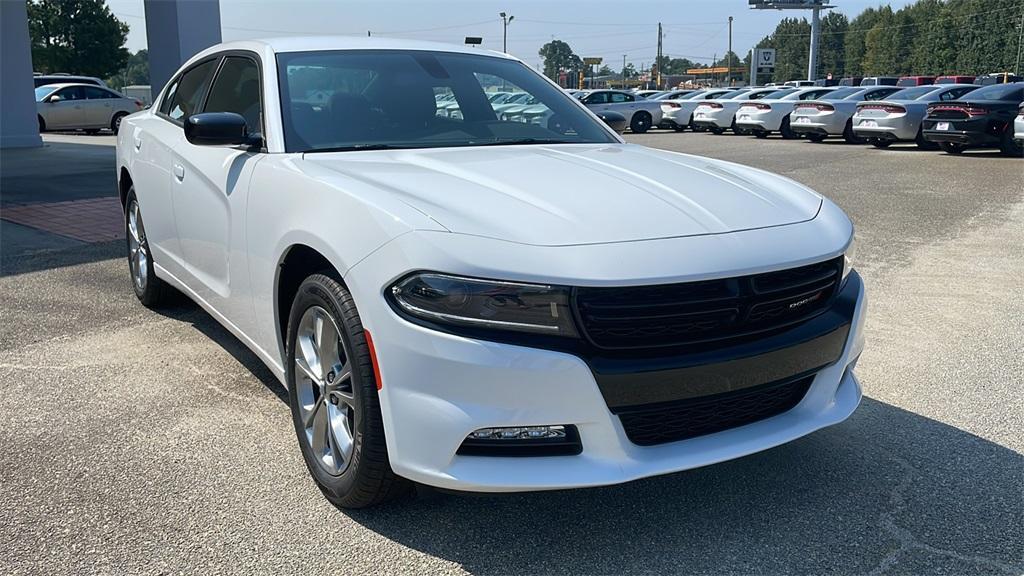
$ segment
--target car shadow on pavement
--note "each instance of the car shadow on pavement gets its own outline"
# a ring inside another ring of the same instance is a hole
[[[1024,566],[1024,545],[1019,531],[1024,522],[1022,497],[1023,455],[956,428],[868,398],[848,422],[772,450],[709,467],[607,488],[500,496],[440,495],[366,510],[345,511],[351,519],[407,547],[456,563],[472,574],[765,573],[769,574],[876,573],[1020,573]]]

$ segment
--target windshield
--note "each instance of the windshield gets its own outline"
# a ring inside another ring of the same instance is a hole
[[[889,95],[886,99],[893,100],[913,100],[921,97],[940,88],[934,85],[927,85],[902,89]]]
[[[856,95],[857,95],[865,90],[857,87],[851,87],[847,88],[840,88],[832,91],[820,98],[823,100],[843,100]]]
[[[970,92],[970,98],[973,100],[1010,100],[1019,99],[1024,91],[1024,83],[1017,83],[1013,84],[1001,84],[986,86]]]
[[[281,53],[277,55],[286,151],[291,152],[341,151],[349,150],[552,143],[609,143],[617,141],[612,134],[572,101],[571,97],[516,60],[482,55],[424,51],[382,50]],[[536,105],[542,109],[528,115],[499,113],[495,108],[508,105],[488,101],[489,91],[517,92],[516,103]]]
[[[44,98],[53,92],[57,89],[55,86],[50,85],[46,85],[35,88],[35,100],[38,102],[42,101]]]

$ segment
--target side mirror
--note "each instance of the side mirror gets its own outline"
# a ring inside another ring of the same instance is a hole
[[[244,145],[251,146],[258,145],[262,140],[259,135],[249,135],[247,128],[246,121],[241,115],[231,112],[208,112],[189,116],[186,120],[184,126],[185,137],[191,144],[203,146],[219,146]]]
[[[610,111],[604,111],[597,113],[598,117],[617,133],[623,133],[627,126],[627,122],[625,116],[616,112]]]
[[[62,101],[62,98],[58,95],[52,95],[48,100],[49,103],[56,103]]]

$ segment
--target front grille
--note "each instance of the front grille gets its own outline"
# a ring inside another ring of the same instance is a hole
[[[814,377],[810,376],[801,379],[769,384],[743,390],[645,407],[638,407],[619,410],[618,414],[628,439],[636,445],[647,446],[683,440],[717,432],[759,421],[785,412],[796,406],[805,395]]]
[[[583,333],[594,346],[608,350],[662,348],[715,342],[724,345],[750,335],[778,329],[809,319],[827,308],[837,290],[844,260],[840,257],[824,262],[771,273],[697,282],[649,286],[606,288],[577,288],[574,300]]]

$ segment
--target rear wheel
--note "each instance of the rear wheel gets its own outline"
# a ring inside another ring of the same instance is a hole
[[[927,141],[924,137],[922,128],[919,128],[915,140],[916,145],[921,149],[926,150],[939,150],[939,145],[933,142]]]
[[[780,129],[780,133],[784,139],[798,139],[799,135],[792,130],[788,114],[783,120]]]
[[[852,120],[848,120],[844,128],[843,137],[846,142],[852,144],[861,144],[865,143],[865,139],[858,136],[853,132],[852,124]]]
[[[642,134],[648,131],[652,124],[652,118],[650,114],[644,111],[640,111],[633,115],[630,126],[633,133]]]
[[[814,133],[811,133],[806,136],[811,142],[818,143],[822,142],[826,139],[826,135]]]
[[[300,286],[289,315],[286,345],[286,378],[289,385],[289,402],[300,449],[310,474],[327,499],[335,505],[344,508],[362,508],[385,502],[409,492],[411,484],[393,473],[388,458],[376,379],[369,346],[356,306],[348,290],[332,275],[320,273],[309,276]]]
[[[870,141],[871,145],[875,147],[880,149],[884,149],[890,147],[894,143],[890,140],[877,139],[877,138]]]
[[[46,124],[44,120],[41,116],[37,116],[38,120],[38,122],[39,132],[42,133],[46,131]]]
[[[123,119],[127,114],[122,112],[117,114],[112,118],[110,127],[114,134],[118,134],[121,123]]]
[[[1001,152],[1005,155],[1013,157],[1019,157],[1024,156],[1024,146],[1017,144],[1013,137],[1013,126],[1009,125],[1004,131],[1000,147]]]
[[[127,193],[125,212],[125,224],[128,252],[128,263],[134,292],[142,304],[150,308],[155,308],[167,303],[171,297],[171,287],[155,275],[153,261],[144,226],[141,211],[133,187]]]
[[[955,143],[949,142],[942,142],[938,144],[945,153],[956,155],[962,154],[965,149],[963,145]]]

